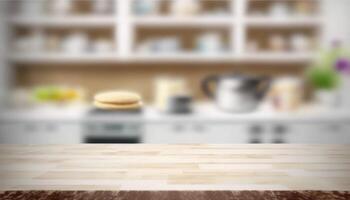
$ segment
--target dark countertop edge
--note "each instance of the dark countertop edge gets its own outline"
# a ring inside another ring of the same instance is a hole
[[[332,200],[330,199],[339,200],[350,200],[350,191],[319,191],[315,190],[277,191],[261,191],[253,190],[231,191],[227,190],[219,191],[214,190],[210,191],[127,191],[123,190],[117,191],[61,191],[50,190],[44,191],[37,190],[29,191],[8,191],[0,192],[0,199],[45,199],[49,200],[54,199],[101,199],[134,200],[167,200],[165,199],[178,200],[196,199],[205,200],[231,200],[235,199],[248,200],[254,199],[285,200]]]

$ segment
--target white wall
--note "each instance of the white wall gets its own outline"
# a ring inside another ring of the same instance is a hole
[[[4,1],[0,1],[0,103],[4,96],[5,87],[6,83],[5,75],[6,77],[4,62],[5,62],[4,60],[5,44],[4,46],[5,40],[5,35],[4,18],[5,12],[4,7],[5,2]]]
[[[6,21],[7,15],[7,5],[8,1],[6,0],[0,0],[0,107],[4,104],[5,98],[9,88],[11,80],[10,75],[10,67],[9,69],[8,64],[6,61],[6,55],[5,55],[8,49],[7,46],[7,37],[8,29]]]
[[[325,27],[323,31],[323,35],[322,39],[323,45],[329,46],[332,40],[339,39],[345,43],[346,47],[350,49],[350,0],[323,0],[322,9],[323,13],[325,22]]]

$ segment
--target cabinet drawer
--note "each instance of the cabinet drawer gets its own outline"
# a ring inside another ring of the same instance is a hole
[[[191,134],[190,131],[190,126],[187,124],[150,124],[145,126],[145,131],[142,140],[145,143],[161,143],[165,144],[180,143],[189,143],[192,139],[192,141],[196,139],[195,137],[200,135],[198,134]]]
[[[215,143],[219,144],[232,143],[246,143],[248,139],[244,126],[227,124],[205,124],[195,123],[177,124],[160,124],[146,125],[145,129],[145,133],[143,138],[143,142],[148,143]]]
[[[84,124],[84,126],[83,130],[84,134],[89,135],[98,136],[96,135],[105,136],[133,136],[138,137],[142,131],[143,128],[141,124],[135,123],[90,123],[88,124]]]
[[[0,124],[0,143],[9,144],[75,144],[81,142],[81,131],[79,124],[70,124],[48,123],[22,123],[8,123]]]
[[[299,124],[289,125],[289,130],[287,135],[286,133],[286,139],[288,143],[292,143],[315,144],[350,144],[350,128],[346,124],[328,123],[325,124]]]

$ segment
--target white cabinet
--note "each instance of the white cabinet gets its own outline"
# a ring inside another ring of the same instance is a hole
[[[248,135],[245,130],[245,126],[239,125],[226,124],[214,123],[170,123],[168,124],[149,124],[145,125],[145,130],[143,138],[143,143],[209,143],[220,144],[231,143],[248,143]]]
[[[308,122],[282,122],[268,123],[258,122],[254,123],[220,122],[204,122],[199,121],[191,122],[145,123],[141,126],[140,124],[125,124],[96,122],[94,126],[86,126],[82,124],[71,122],[55,122],[46,121],[42,122],[34,121],[0,122],[0,143],[11,144],[75,144],[87,142],[87,139],[117,139],[140,142],[161,144],[184,143],[238,144],[253,143],[284,143],[307,144],[350,144],[350,124],[343,122],[328,122],[324,123]]]
[[[346,123],[339,123],[327,122],[323,123],[309,122],[291,123],[293,122],[283,122],[279,123],[268,123],[254,124],[248,125],[249,143],[284,143],[307,144],[350,144],[350,126]]]
[[[14,122],[8,123],[2,122],[4,123],[0,123],[0,143],[7,144],[77,144],[81,142],[81,128],[79,124],[75,123],[69,123],[47,122]]]
[[[286,141],[288,143],[293,143],[316,144],[350,144],[350,126],[344,123],[327,123],[323,124],[312,123],[308,124],[295,124],[289,125],[288,132],[285,133]]]
[[[157,124],[146,124],[144,136],[142,141],[146,143],[206,143],[229,144],[256,143],[284,143],[307,144],[350,144],[350,126],[345,123],[314,123],[310,122],[298,123],[282,122],[284,123],[254,123],[240,124],[218,123],[179,123]]]

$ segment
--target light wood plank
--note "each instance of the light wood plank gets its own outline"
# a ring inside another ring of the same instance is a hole
[[[191,145],[152,145],[142,144],[134,145],[110,144],[106,145],[84,144],[82,145],[0,145],[0,190],[112,190],[249,190],[350,190],[350,147],[346,145],[293,145],[289,144],[275,145],[266,144],[256,145],[208,145],[201,144]]]

